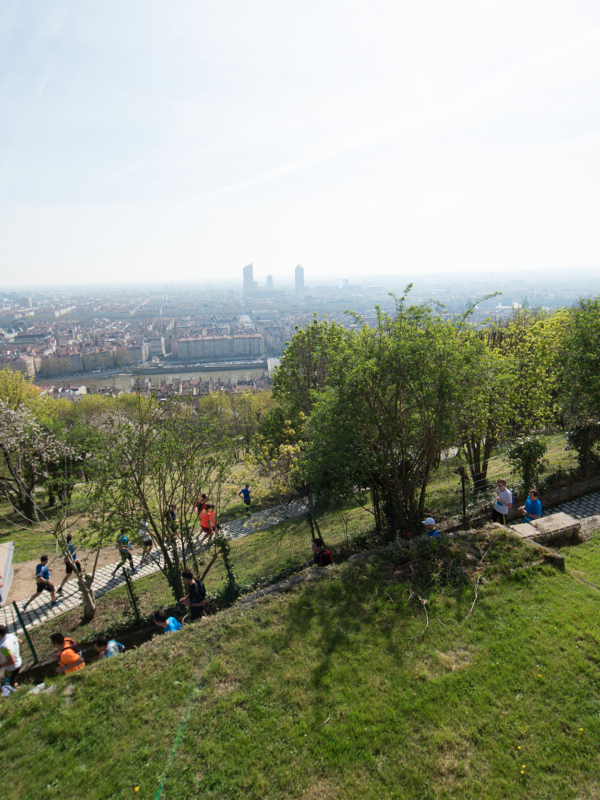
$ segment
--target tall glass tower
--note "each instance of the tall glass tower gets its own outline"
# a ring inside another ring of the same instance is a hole
[[[295,288],[296,294],[304,294],[304,269],[301,265],[297,265],[295,269]]]

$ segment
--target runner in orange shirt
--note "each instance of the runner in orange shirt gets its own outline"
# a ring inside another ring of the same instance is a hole
[[[200,541],[200,546],[202,546],[206,539],[210,540],[212,537],[211,525],[210,516],[210,506],[206,505],[200,513],[199,518],[201,529],[204,535],[202,537]]]
[[[58,665],[55,669],[56,674],[68,674],[83,669],[85,665],[84,659],[78,650],[74,640],[59,633],[55,633],[50,636],[52,644],[57,651]]]

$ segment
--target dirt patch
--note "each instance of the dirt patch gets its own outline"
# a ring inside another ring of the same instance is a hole
[[[302,800],[336,800],[339,796],[339,789],[332,781],[326,780],[321,780],[313,784],[302,794]]]
[[[14,575],[7,602],[26,600],[35,592],[35,568],[39,561],[39,557],[33,560],[19,563],[14,566]],[[52,554],[48,552],[49,557],[49,566],[51,570],[51,579],[57,590],[60,585],[66,573],[62,555],[58,554]],[[101,549],[98,559],[98,568],[117,563],[119,561],[116,547],[112,545]],[[77,553],[84,571],[91,571],[96,557],[96,550],[77,549]],[[133,550],[136,566],[139,559]],[[69,581],[75,580],[74,575],[70,575]]]

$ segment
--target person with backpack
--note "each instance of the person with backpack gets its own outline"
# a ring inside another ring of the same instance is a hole
[[[53,646],[57,651],[58,666],[55,669],[56,674],[68,674],[83,669],[85,665],[85,661],[74,640],[70,637],[66,637],[61,633],[56,633],[51,635],[50,639]]]
[[[36,583],[36,593],[22,606],[24,612],[33,599],[39,596],[45,591],[51,593],[52,606],[59,605],[61,601],[57,601],[55,587],[50,581],[50,570],[48,566],[49,555],[41,555],[40,562],[36,567],[35,575]]]
[[[78,559],[75,546],[72,542],[72,535],[68,534],[66,538],[68,555],[64,557],[64,562],[66,570],[66,573],[57,592],[59,596],[63,594],[63,587],[73,573],[73,568],[72,564],[74,563],[77,570],[81,575],[82,567],[80,562]]]
[[[304,562],[303,567],[313,564],[323,567],[331,565],[333,561],[331,553],[324,547],[324,543],[322,538],[319,537],[314,539],[312,543],[313,557],[308,560],[309,561]]]
[[[203,617],[204,611],[206,592],[204,585],[200,579],[194,577],[191,570],[183,570],[182,575],[183,582],[187,587],[188,593],[187,597],[180,598],[180,602],[185,605],[189,606],[191,619],[193,622]]]
[[[133,561],[132,555],[130,551],[130,545],[129,540],[124,529],[121,530],[116,539],[118,551],[121,559],[120,563],[116,566],[111,576],[114,577],[117,571],[122,567],[123,567],[128,558],[130,564],[132,574],[136,571]]]

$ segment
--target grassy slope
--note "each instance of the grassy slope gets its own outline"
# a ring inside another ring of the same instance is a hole
[[[429,596],[430,627],[424,635],[424,613],[408,605],[405,583],[386,584],[390,565],[347,566],[318,583],[299,587],[284,598],[272,598],[252,608],[236,607],[177,635],[165,636],[108,663],[90,666],[70,681],[76,691],[68,700],[62,690],[48,697],[15,697],[0,709],[3,760],[10,765],[10,781],[3,781],[3,798],[89,798],[156,797],[182,720],[187,720],[161,797],[168,799],[201,798],[362,798],[596,798],[600,790],[600,681],[598,670],[600,593],[570,576],[570,563],[590,577],[600,571],[600,538],[567,551],[567,573],[539,567],[483,584],[472,619],[464,620],[474,597],[470,588],[433,591]],[[504,571],[509,548],[500,543],[489,552],[490,572]]]

